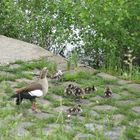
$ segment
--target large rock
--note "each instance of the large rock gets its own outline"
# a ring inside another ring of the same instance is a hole
[[[42,57],[48,56],[52,56],[53,54],[46,50],[40,47],[33,44],[28,43],[18,40],[10,38],[0,35],[0,64],[6,64],[14,62],[18,60],[26,61],[36,59],[38,59]]]

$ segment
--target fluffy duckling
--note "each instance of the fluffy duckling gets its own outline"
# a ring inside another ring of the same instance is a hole
[[[90,87],[83,88],[85,89],[84,90],[85,94],[86,94],[97,91],[97,88],[94,86]]]
[[[65,89],[64,94],[66,96],[72,96],[73,94],[73,90],[74,92],[75,86],[73,84],[69,84],[67,88]]]
[[[73,94],[74,96],[79,98],[80,96],[80,98],[84,96],[85,93],[83,89],[79,87],[76,87],[73,92]]]
[[[72,115],[76,115],[82,113],[84,111],[81,109],[81,105],[77,105],[73,107],[72,107],[67,110],[68,114],[68,118],[69,117]]]
[[[59,80],[63,74],[64,73],[60,70],[58,70],[57,73],[56,73],[52,76],[52,80],[53,79]]]
[[[112,95],[113,94],[111,89],[109,88],[111,87],[106,87],[105,92],[104,93],[105,97],[111,97]]]
[[[69,84],[67,88],[65,89],[64,94],[66,96],[73,96],[77,98],[79,98],[83,97],[85,92],[84,91],[82,88],[72,85],[74,84]]]

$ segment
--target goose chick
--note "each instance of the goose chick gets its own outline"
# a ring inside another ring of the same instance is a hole
[[[73,90],[73,94],[75,97],[80,99],[81,97],[82,99],[85,93],[83,89],[79,87],[75,87],[74,92]]]
[[[72,115],[76,115],[82,113],[83,111],[81,107],[81,105],[77,105],[73,107],[72,107],[67,110],[68,114],[68,118],[69,117]]]
[[[52,79],[60,80],[60,79],[63,74],[64,73],[60,70],[58,70],[57,73],[55,73],[52,77]]]
[[[94,86],[90,87],[88,87],[84,88],[85,94],[86,94],[97,91],[97,88]]]
[[[112,95],[113,94],[111,89],[109,88],[111,87],[106,87],[105,92],[104,93],[105,97],[111,97]]]
[[[64,91],[64,95],[67,96],[72,96],[75,88],[76,88],[73,84],[69,84],[68,86]]]

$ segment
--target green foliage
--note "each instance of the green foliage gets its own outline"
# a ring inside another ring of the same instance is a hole
[[[107,71],[123,73],[126,68],[123,61],[124,59],[124,55],[128,46],[133,52],[133,56],[135,56],[134,64],[139,67],[140,55],[139,57],[140,47],[140,31],[139,33],[140,25],[140,5],[139,1],[129,1],[123,0],[115,1],[109,0],[105,1],[95,0],[72,1],[68,0],[55,1],[45,0],[39,0],[41,1],[34,0],[26,2],[27,1],[6,1],[2,0],[0,4],[0,34],[37,44],[41,46],[50,49],[51,45],[57,44],[55,49],[60,50],[63,43],[68,42],[75,44],[78,46],[78,42],[82,40],[84,42],[82,46],[84,53],[85,57],[90,57],[93,61],[89,64],[94,67],[101,67],[107,70]],[[79,30],[79,38],[73,30]],[[74,62],[77,67],[77,57],[74,56]],[[68,70],[70,66],[71,62],[72,61],[68,61]]]

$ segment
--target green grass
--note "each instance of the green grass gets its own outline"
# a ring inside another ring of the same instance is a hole
[[[33,137],[39,138],[43,140],[69,140],[74,138],[77,133],[90,134],[94,136],[91,138],[86,138],[89,140],[109,140],[109,138],[104,135],[104,131],[110,131],[114,128],[118,126],[125,126],[126,128],[119,140],[127,140],[128,138],[132,139],[136,139],[137,135],[139,132],[139,127],[134,125],[130,126],[130,122],[140,119],[139,115],[132,110],[132,107],[140,105],[139,100],[140,96],[139,93],[126,85],[120,86],[117,84],[117,80],[105,80],[95,74],[97,73],[87,73],[87,71],[70,72],[66,72],[62,77],[61,81],[50,81],[52,85],[49,89],[48,94],[43,98],[52,104],[48,105],[43,105],[37,99],[38,108],[45,112],[48,112],[54,116],[47,118],[39,118],[35,116],[35,114],[28,111],[31,107],[31,101],[26,101],[22,104],[20,106],[16,106],[12,100],[8,100],[8,97],[14,93],[14,89],[6,81],[15,81],[20,78],[25,78],[30,80],[33,78],[32,74],[25,72],[27,71],[31,71],[35,69],[41,69],[45,66],[47,66],[49,70],[50,75],[56,71],[57,67],[55,63],[46,61],[47,60],[43,59],[38,61],[23,62],[19,61],[15,63],[21,66],[17,68],[10,68],[10,65],[0,67],[0,71],[5,71],[13,74],[13,77],[8,76],[8,77],[1,76],[0,81],[4,81],[0,85],[0,108],[1,106],[0,115],[0,126],[1,124],[0,135],[1,133],[0,139],[5,140],[10,140],[8,139],[16,140],[21,139],[25,140],[27,139],[32,140]],[[62,105],[67,106],[72,106],[81,103],[74,100],[76,98],[64,97],[64,83],[67,81],[73,81],[81,87],[85,87],[95,85],[98,90],[93,93],[85,95],[85,99],[90,101],[90,104],[82,104],[83,113],[81,115],[84,119],[80,121],[80,116],[73,116],[70,118],[68,118],[66,113],[54,112],[54,108],[58,107]],[[11,129],[16,127],[22,122],[31,122],[34,124],[24,128],[30,133],[23,137],[11,134]],[[101,97],[104,95],[104,88],[109,85],[111,86],[113,92],[120,95],[120,99],[106,99]],[[95,110],[98,114],[98,116],[92,116],[91,111],[95,105],[110,105],[116,107],[116,110],[104,111]],[[86,122],[87,123],[99,124],[103,126],[103,130],[98,130],[92,131],[88,130],[85,126]],[[54,130],[47,135],[42,130],[52,124],[57,124],[58,127],[51,129]],[[113,115],[117,114],[121,114],[126,117],[119,123],[114,122]],[[118,102],[124,100],[131,100],[134,102],[130,104],[121,104]],[[21,87],[27,85],[27,83],[21,82],[16,84],[16,87]],[[53,95],[58,95],[62,97],[62,100],[53,98]],[[127,91],[131,95],[127,96],[123,95],[123,91]],[[96,99],[96,95],[102,98],[101,99],[93,101],[94,96]],[[66,125],[71,126],[72,129],[67,130],[65,127]]]

